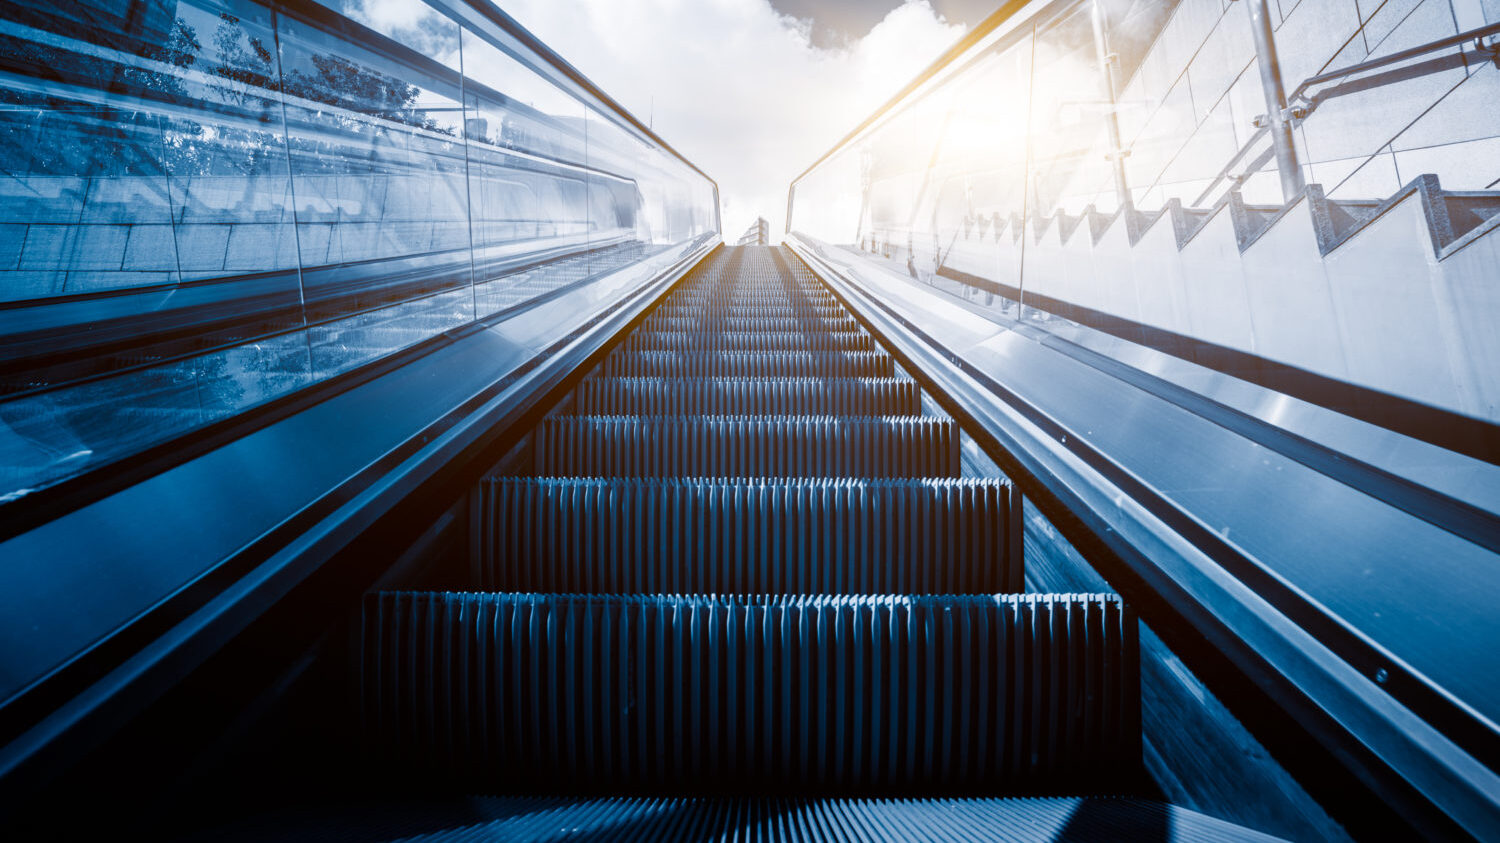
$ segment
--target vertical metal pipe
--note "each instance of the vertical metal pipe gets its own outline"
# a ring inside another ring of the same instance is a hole
[[[1267,0],[1246,0],[1249,10],[1262,87],[1267,110],[1267,118],[1281,182],[1284,201],[1289,202],[1302,194],[1304,183],[1292,135],[1292,128],[1286,113],[1286,99]]]
[[[1118,60],[1109,47],[1107,22],[1102,0],[1093,0],[1091,14],[1097,57],[1107,90],[1107,117],[1106,122],[1115,186],[1120,207],[1132,207],[1133,203],[1129,190],[1124,162],[1126,153],[1123,147],[1119,125],[1117,107],[1117,72]]]

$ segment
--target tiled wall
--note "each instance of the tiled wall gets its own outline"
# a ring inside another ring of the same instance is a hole
[[[1321,184],[1332,198],[1385,198],[1420,173],[1437,173],[1446,189],[1484,189],[1500,182],[1500,108],[1500,69],[1483,60],[1458,61],[1454,50],[1432,55],[1434,71],[1322,101],[1295,133],[1306,181]],[[1256,130],[1251,122],[1265,111],[1246,3],[1229,0],[1183,0],[1139,69],[1123,90],[1120,114],[1122,136],[1131,153],[1126,165],[1137,206],[1153,210],[1171,197],[1192,204]],[[1276,42],[1288,93],[1309,76],[1387,55],[1500,20],[1500,1],[1480,0],[1271,0]],[[1277,204],[1282,197],[1272,162],[1242,188],[1251,203]]]

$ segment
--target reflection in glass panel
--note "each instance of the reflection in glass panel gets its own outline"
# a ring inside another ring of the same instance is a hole
[[[321,377],[338,373],[473,319],[465,157],[459,74],[399,43],[367,31],[354,45],[342,39],[335,27],[347,29],[351,23],[282,17],[279,30],[293,185],[298,208],[298,245],[302,260],[306,311],[315,374]],[[459,49],[458,24],[446,20],[442,28],[429,27],[428,39]]]
[[[900,104],[892,114],[825,160],[793,187],[791,229],[829,243],[854,247],[922,283],[938,286],[990,306],[1010,306],[1020,279],[1020,226],[1024,210],[1031,47],[1025,32],[977,55],[940,84],[912,102]],[[1012,290],[1010,299],[998,294],[1003,290]]]
[[[1102,57],[1106,53],[1096,26],[1097,3],[1089,2],[1037,32],[1034,39],[1034,69],[1030,126],[1032,151],[1028,216],[1032,233],[1039,237],[1050,224],[1069,229],[1076,218],[1089,210],[1112,214],[1123,203],[1110,165],[1118,158],[1110,144],[1110,127],[1114,118],[1114,104]]]
[[[3,118],[11,193],[0,210],[22,247],[17,261],[0,272],[0,296],[17,302],[0,313],[0,382],[7,397],[0,405],[0,494],[41,485],[229,414],[272,394],[308,383],[308,359],[303,343],[272,352],[276,333],[302,326],[301,297],[270,10],[250,2],[199,0],[170,4],[147,4],[128,17],[74,2],[10,8],[4,25],[6,71]],[[204,349],[263,337],[267,366],[244,370]]]
[[[790,187],[792,233],[845,251],[837,260],[903,276],[994,307],[1063,329],[1072,322],[1316,402],[1329,401],[1319,390],[1263,361],[1474,416],[1494,415],[1467,362],[1492,350],[1469,325],[1482,306],[1456,303],[1474,287],[1462,256],[1493,229],[1500,181],[1495,123],[1479,119],[1500,88],[1478,5],[1435,2],[1373,10],[1347,0],[1266,4],[1265,27],[1252,26],[1251,4],[1204,0],[1075,0],[997,11],[991,30],[906,96],[882,109],[871,127],[835,148]],[[1410,322],[1444,341],[1398,350],[1385,339]],[[1383,418],[1365,399],[1335,407],[1362,417]]]
[[[960,292],[988,305],[1000,306],[1011,300],[996,294],[1020,286],[1020,250],[1015,235],[1024,204],[1024,177],[1027,149],[1026,89],[1031,69],[1031,39],[1025,39],[983,56],[948,84],[954,90],[945,115],[946,126],[933,170],[929,218],[931,252],[913,266],[930,273],[929,283]]]
[[[14,498],[411,346],[459,325],[602,273],[637,267],[644,281],[665,263],[644,256],[714,229],[712,183],[612,119],[599,119],[598,172],[590,176],[583,93],[565,91],[512,56],[428,6],[397,19],[367,14],[367,0],[339,0],[276,11],[248,0],[146,0],[123,9],[103,0],[44,2],[7,3],[0,24],[0,149],[9,177],[0,188],[0,389],[0,501]],[[679,233],[641,223],[679,215],[694,221]],[[694,188],[651,193],[640,186],[674,179]]]
[[[474,32],[463,30],[467,105],[471,116],[466,126],[477,304],[480,316],[496,312],[586,276],[587,259],[549,260],[587,250],[587,161],[583,103],[556,89],[530,69]]]

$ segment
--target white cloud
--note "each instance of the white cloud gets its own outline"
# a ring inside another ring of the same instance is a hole
[[[643,121],[652,120],[658,134],[720,183],[725,236],[735,238],[759,215],[767,216],[775,233],[783,229],[789,181],[963,35],[964,27],[946,23],[925,0],[911,0],[892,11],[863,38],[835,51],[813,48],[806,23],[778,14],[766,0],[502,0],[502,7]]]

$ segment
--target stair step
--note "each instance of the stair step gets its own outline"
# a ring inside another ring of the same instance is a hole
[[[673,294],[671,304],[763,304],[773,306],[795,306],[806,304],[836,306],[836,300],[831,293],[817,285],[810,283],[802,286],[775,284],[753,286],[741,285],[713,288],[704,286],[683,288]]]
[[[579,596],[494,593],[386,592],[367,600],[364,627],[366,721],[374,747],[420,769],[490,782],[685,788],[901,788],[905,791],[1052,787],[1079,793],[1119,786],[1137,775],[1140,756],[1136,626],[1131,612],[1113,595],[884,596],[850,597]]]
[[[760,843],[871,843],[919,839],[936,843],[972,843],[977,840],[1003,840],[1018,843],[1050,843],[1054,841],[1107,840],[1116,843],[1271,843],[1278,839],[1182,807],[1150,800],[1104,796],[927,798],[658,796],[569,797],[528,795],[422,799],[367,798],[310,809],[305,805],[281,810],[246,829],[219,827],[204,837],[221,843],[349,839],[351,829],[368,829],[381,840],[419,840],[423,843],[498,841],[510,843],[554,843],[565,840],[742,841]]]
[[[588,477],[958,477],[960,472],[959,431],[953,419],[926,417],[755,417],[647,418],[624,416],[562,416],[545,419],[534,435],[537,476]]]
[[[863,329],[853,317],[834,318],[824,317],[764,316],[720,316],[711,319],[706,325],[713,329],[732,332],[798,332],[810,329],[825,333],[858,333]],[[642,330],[665,331],[700,330],[706,326],[701,317],[679,315],[669,316],[657,311],[645,319],[641,326]]]
[[[842,352],[873,352],[879,349],[870,335],[851,333],[730,332],[711,328],[703,330],[679,331],[638,331],[624,340],[619,347],[623,351],[765,352],[837,351]]]
[[[1442,194],[1449,220],[1447,241],[1451,242],[1460,238],[1467,233],[1500,213],[1500,192],[1492,191],[1475,191],[1461,192],[1451,191]]]
[[[663,351],[618,351],[606,358],[599,374],[604,377],[685,377],[689,378],[742,377],[798,378],[805,377],[865,378],[870,377],[889,378],[895,375],[894,359],[883,352],[832,352],[828,351],[802,352],[685,352]]]
[[[688,415],[692,416],[763,415],[917,416],[921,413],[921,393],[915,381],[907,379],[725,378],[698,380],[657,378],[588,378],[575,390],[574,411],[580,415]]]
[[[880,481],[755,481],[495,478],[481,484],[476,515],[475,584],[485,590],[528,592],[770,594],[966,594],[1022,591],[1021,519],[1010,484],[986,480]]]
[[[701,318],[706,316],[720,318],[785,318],[795,319],[812,318],[833,319],[850,318],[847,312],[834,301],[816,303],[810,302],[793,302],[783,297],[778,302],[770,299],[753,302],[716,302],[679,300],[674,298],[662,304],[657,312],[668,318]]]

